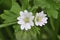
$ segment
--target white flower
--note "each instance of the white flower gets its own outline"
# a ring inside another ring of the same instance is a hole
[[[49,18],[45,17],[48,15],[44,14],[44,12],[42,11],[38,13],[36,13],[35,22],[36,25],[39,26],[45,25],[46,22],[47,24],[47,19]]]
[[[21,30],[25,30],[23,29],[27,30],[32,28],[30,27],[35,25],[34,24],[33,22],[34,16],[32,14],[32,12],[29,12],[26,10],[23,11],[25,12],[21,11],[20,12],[20,16],[16,19],[18,20],[18,24],[22,25],[21,26],[21,28],[20,26]]]

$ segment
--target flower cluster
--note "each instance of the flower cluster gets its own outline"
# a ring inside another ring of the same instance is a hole
[[[40,26],[45,25],[46,22],[47,24],[47,19],[49,18],[45,17],[48,15],[44,14],[44,11],[42,11],[38,13],[36,13],[35,18],[32,14],[32,12],[29,12],[27,10],[21,11],[20,12],[20,16],[16,19],[18,20],[18,24],[22,25],[20,26],[21,30],[22,30],[26,29],[24,30],[32,29],[30,28],[34,26],[34,22],[36,23],[35,24],[36,26]],[[33,19],[34,21],[33,23]]]

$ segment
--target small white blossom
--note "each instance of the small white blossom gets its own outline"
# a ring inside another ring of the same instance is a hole
[[[44,12],[42,11],[38,13],[36,13],[35,22],[36,25],[39,26],[45,25],[46,22],[47,24],[47,19],[49,18],[45,17],[48,15],[44,14]]]
[[[29,12],[26,10],[23,11],[25,12],[21,11],[20,12],[20,16],[16,19],[18,20],[18,24],[22,25],[21,26],[21,28],[20,26],[21,30],[25,30],[23,29],[27,30],[32,28],[30,27],[35,25],[34,24],[33,22],[34,16],[32,14],[32,12]]]

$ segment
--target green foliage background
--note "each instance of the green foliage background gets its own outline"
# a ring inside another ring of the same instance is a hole
[[[60,0],[0,0],[0,40],[60,40]],[[48,19],[48,22],[45,26],[41,27],[37,26],[31,27],[33,28],[27,31],[23,30],[24,31],[21,30],[19,25],[17,23],[17,17],[19,16],[19,12],[25,10],[27,10],[33,12],[33,14],[34,16],[36,12],[39,12],[43,10],[47,15]]]

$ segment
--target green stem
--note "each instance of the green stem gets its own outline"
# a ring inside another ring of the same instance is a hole
[[[8,26],[16,23],[17,22],[14,22],[6,24],[2,24],[1,23],[0,28]]]
[[[50,18],[50,23],[53,30],[55,30],[54,24],[52,18]]]

